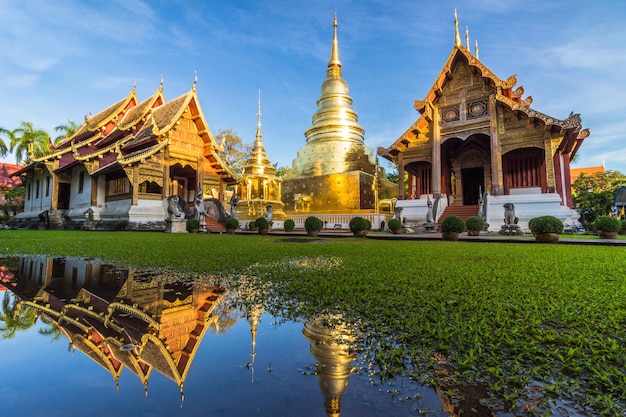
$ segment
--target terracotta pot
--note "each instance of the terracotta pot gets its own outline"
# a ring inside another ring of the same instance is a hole
[[[602,231],[598,231],[598,234],[600,238],[605,239],[615,239],[617,236],[617,232],[610,232]]]
[[[480,231],[468,230],[467,231],[468,236],[478,236],[480,235]]]
[[[536,234],[535,237],[536,242],[541,243],[558,243],[559,239],[559,235],[555,233],[543,233],[541,234]]]
[[[367,236],[368,231],[367,230],[363,230],[361,231],[353,232],[353,234],[355,237],[364,238]]]
[[[319,232],[319,230],[307,230],[307,234],[308,236],[312,236],[314,237],[318,236]]]
[[[269,233],[269,229],[258,229],[258,233],[261,235],[267,235]]]
[[[458,241],[459,237],[459,233],[455,232],[442,232],[442,239],[448,241]]]
[[[199,229],[189,229],[189,232],[192,233],[198,233]]]
[[[226,229],[226,232],[229,234],[233,234],[235,233],[235,229]]]
[[[391,232],[394,234],[402,234],[402,229],[398,229]]]

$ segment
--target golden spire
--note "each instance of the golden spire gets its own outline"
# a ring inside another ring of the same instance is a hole
[[[196,86],[198,78],[197,77],[197,71],[194,71],[194,81],[192,87],[192,89],[195,93],[196,89]]]
[[[258,110],[257,115],[258,119],[257,122],[256,141],[261,141],[261,136],[262,138],[261,131],[261,107],[260,92],[260,88],[258,91]]]
[[[341,69],[342,65],[339,57],[339,53],[337,35],[337,25],[338,27],[337,19],[337,15],[335,11],[333,26],[334,30],[330,61],[329,60],[327,72],[328,77],[334,77],[339,78],[343,75]]]
[[[466,44],[466,48],[469,52],[470,49],[469,42],[469,33],[468,26],[466,26],[465,37]]]
[[[478,40],[476,40],[475,43],[475,55],[476,59],[479,59],[479,55]]]
[[[457,11],[455,7],[454,11],[454,15],[455,35],[455,47],[459,47],[461,46],[461,42],[459,32],[458,24]]]
[[[161,92],[163,89],[164,80],[164,76],[162,73],[161,75],[161,79],[159,89]]]

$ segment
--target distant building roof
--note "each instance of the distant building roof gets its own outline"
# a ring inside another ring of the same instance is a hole
[[[10,176],[24,167],[12,164],[4,163],[0,163],[0,188],[10,188],[21,185],[21,180],[17,177],[12,177]]]
[[[571,168],[570,172],[570,176],[572,180],[572,182],[579,178],[581,174],[585,174],[587,176],[592,175],[598,173],[604,173],[605,171],[604,165],[600,165],[602,166],[598,166],[579,168]]]

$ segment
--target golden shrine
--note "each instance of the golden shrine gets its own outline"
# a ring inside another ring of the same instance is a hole
[[[387,181],[378,166],[376,154],[364,142],[364,130],[358,122],[358,115],[351,107],[352,101],[347,84],[342,77],[342,64],[339,57],[337,34],[337,19],[335,14],[333,25],[333,37],[330,60],[327,67],[327,76],[322,85],[319,99],[317,101],[318,109],[312,117],[312,126],[305,131],[306,143],[298,152],[292,164],[292,175],[284,181],[282,194],[285,205],[285,210],[291,213],[305,212],[326,213],[349,213],[361,210],[374,211],[377,207],[379,198],[390,198],[396,195],[395,186]]]
[[[282,179],[276,176],[276,168],[272,165],[267,157],[262,139],[261,128],[261,115],[260,92],[259,93],[256,138],[250,156],[242,170],[240,182],[236,195],[239,200],[237,204],[237,213],[239,218],[243,220],[252,220],[270,213],[273,220],[283,220],[285,216],[283,210],[284,204],[281,200]]]

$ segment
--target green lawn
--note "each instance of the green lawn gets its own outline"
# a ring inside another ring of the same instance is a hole
[[[348,238],[313,239],[304,236],[206,235],[127,232],[1,231],[0,254],[68,255],[101,259],[139,267],[160,267],[194,273],[252,277],[259,283],[271,283],[272,301],[266,308],[287,318],[303,319],[320,312],[339,311],[358,323],[364,340],[362,352],[369,361],[369,374],[383,378],[404,375],[438,386],[450,376],[449,384],[485,384],[494,399],[505,400],[516,414],[550,398],[564,399],[588,408],[588,414],[624,415],[626,405],[626,247],[425,241],[388,241]]]

